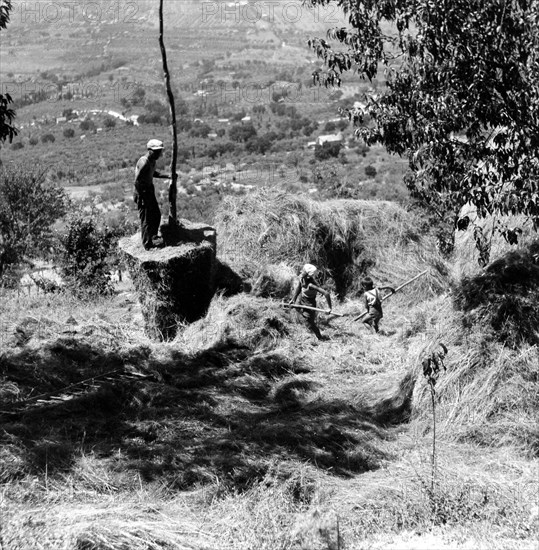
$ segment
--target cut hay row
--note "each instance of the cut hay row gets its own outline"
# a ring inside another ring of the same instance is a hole
[[[47,509],[11,512],[7,509],[3,529],[3,541],[9,548],[29,550],[33,548],[72,548],[80,550],[209,550],[216,547],[214,541],[204,533],[199,522],[181,501],[176,501],[170,509],[164,511],[160,502],[154,509],[149,509],[140,502],[129,501],[122,503],[112,501],[109,505],[83,504],[75,502],[70,506],[58,503],[52,505]]]

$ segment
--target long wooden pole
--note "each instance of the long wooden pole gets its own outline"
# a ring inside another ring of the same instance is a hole
[[[290,308],[301,309],[320,312],[325,313],[327,313],[327,310],[322,309],[309,306],[306,306],[298,304],[292,304],[282,303],[281,305],[286,308]],[[337,313],[331,311],[331,315],[341,317],[345,315]]]
[[[160,0],[159,9],[159,42],[161,51],[164,75],[166,89],[170,110],[172,131],[173,145],[171,167],[171,177],[172,181],[169,190],[169,223],[173,224],[177,224],[177,206],[176,202],[177,196],[177,175],[176,171],[177,161],[177,131],[175,105],[173,94],[170,81],[170,74],[168,68],[166,51],[164,43],[164,30],[163,7],[163,0]]]
[[[381,299],[382,302],[402,289],[416,280],[420,277],[424,275],[428,272],[428,269],[422,272],[411,279],[407,281],[398,287],[396,288],[394,292],[383,297]],[[367,315],[368,311],[366,311],[357,317],[352,320],[356,321]]]

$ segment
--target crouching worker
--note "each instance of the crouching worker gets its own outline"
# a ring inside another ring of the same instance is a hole
[[[325,297],[328,306],[327,313],[331,313],[332,306],[330,293],[318,286],[316,278],[318,271],[314,265],[305,263],[300,274],[298,283],[296,287],[294,295],[290,303],[300,305],[316,308],[316,300],[317,294],[321,294]],[[298,318],[302,319],[319,340],[323,339],[320,331],[317,325],[316,318],[316,312],[308,309],[298,310]]]
[[[379,332],[379,321],[383,318],[382,299],[381,291],[385,290],[389,290],[391,295],[396,291],[390,286],[375,288],[373,281],[370,277],[366,277],[362,282],[364,293],[365,306],[367,311],[366,315],[363,317],[362,322],[377,333]]]

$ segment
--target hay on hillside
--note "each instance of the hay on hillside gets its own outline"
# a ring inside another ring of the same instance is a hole
[[[447,269],[434,244],[421,236],[413,216],[395,203],[383,201],[336,200],[319,202],[307,198],[269,191],[261,191],[242,197],[227,197],[216,215],[221,256],[243,274],[252,277],[265,265],[284,263],[298,272],[304,263],[313,263],[321,269],[323,282],[334,284],[334,290],[340,298],[359,293],[361,276],[368,272],[378,284],[393,284],[403,282],[425,269],[429,269],[429,275],[421,282],[429,295],[439,292],[446,286]]]
[[[241,348],[248,348],[254,351],[270,350],[288,341],[292,331],[298,330],[289,311],[270,301],[243,294],[226,299],[219,297],[214,299],[205,318],[185,327],[176,338],[176,342],[181,342],[183,347],[189,351],[194,352],[206,349],[233,346]]]
[[[482,274],[464,279],[456,290],[455,304],[467,314],[467,322],[492,327],[496,339],[516,349],[521,343],[539,344],[539,240],[526,247],[509,253],[490,264]]]
[[[264,266],[257,275],[251,291],[256,296],[264,298],[285,299],[291,295],[295,283],[296,275],[293,269],[285,264],[273,265]]]
[[[536,345],[523,344],[515,351],[494,339],[491,330],[481,324],[464,325],[462,312],[455,310],[449,298],[440,298],[431,304],[431,311],[436,312],[424,331],[429,332],[435,327],[435,337],[425,341],[425,333],[418,334],[409,347],[409,361],[417,380],[412,399],[412,417],[426,430],[430,430],[432,425],[432,410],[430,389],[422,373],[421,361],[442,342],[447,346],[449,351],[445,359],[447,371],[443,371],[436,384],[436,412],[438,431],[446,439],[470,441],[491,447],[514,446],[533,456],[539,456],[539,428],[537,424],[539,405],[537,398],[537,381],[539,377],[539,356]]]

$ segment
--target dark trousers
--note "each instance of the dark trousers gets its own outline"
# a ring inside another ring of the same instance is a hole
[[[320,340],[322,339],[322,335],[317,325],[317,312],[310,310],[297,310],[297,318],[305,323],[308,329],[315,334],[316,338]],[[302,296],[300,296],[299,305],[304,305],[312,307],[316,307],[316,301],[313,302],[309,300]]]
[[[151,248],[153,237],[157,236],[160,224],[161,214],[156,198],[151,195],[142,197],[140,195],[135,197],[135,201],[137,205],[141,224],[142,243],[145,249]]]

